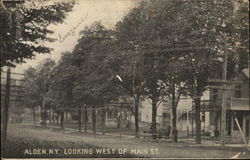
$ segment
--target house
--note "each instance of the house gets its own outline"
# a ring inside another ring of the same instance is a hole
[[[236,118],[243,132],[244,135],[248,140],[250,136],[250,115],[249,94],[250,90],[249,89],[249,68],[245,68],[242,72],[238,77],[233,80],[235,81],[242,82],[240,83],[231,83],[227,88],[225,92],[226,96],[226,134],[230,141],[238,141],[242,139],[241,136],[240,130],[236,122]],[[222,89],[218,88],[211,88],[210,91],[210,100],[208,101],[202,101],[202,103],[207,104],[202,106],[208,106],[215,109],[210,110],[210,123],[211,135],[214,136],[219,136],[221,131],[221,117],[222,95]]]
[[[191,132],[191,128],[195,128],[195,124],[192,120],[194,116],[194,114],[192,111],[192,98],[187,96],[181,96],[180,100],[177,107],[177,129],[181,135],[185,133],[186,136],[187,128],[190,128],[189,132]],[[156,120],[158,129],[159,128],[166,128],[167,126],[171,126],[172,116],[172,111],[171,106],[172,108],[171,100],[166,98],[165,100],[161,102],[157,108],[157,115]],[[152,121],[152,106],[149,100],[144,98],[142,101],[141,116],[141,121],[145,123],[149,123],[149,125]],[[187,119],[188,116],[188,121]]]
[[[171,120],[170,113],[170,106],[169,106],[167,101],[163,101],[162,104],[161,102],[157,108],[157,113],[156,120],[157,126],[164,127],[165,127],[171,123],[170,118]],[[141,101],[141,121],[142,123],[146,123],[151,124],[152,120],[152,106],[151,102],[147,98],[143,97]]]

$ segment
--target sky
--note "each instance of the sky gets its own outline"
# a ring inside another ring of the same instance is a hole
[[[26,60],[26,63],[20,64],[22,65],[17,65],[14,71],[20,73],[29,67],[35,67],[46,58],[50,58],[56,61],[60,60],[61,53],[68,51],[72,51],[77,43],[77,40],[80,38],[79,33],[82,30],[87,26],[91,25],[95,21],[101,21],[104,26],[110,29],[114,29],[116,23],[122,19],[136,4],[137,0],[77,0],[72,12],[69,12],[66,18],[62,24],[52,25],[49,26],[49,29],[53,30],[54,34],[50,36],[59,39],[55,42],[51,43],[46,43],[44,44],[54,49],[50,54],[39,54],[35,56],[32,60]],[[68,33],[70,35],[63,39],[67,34]]]

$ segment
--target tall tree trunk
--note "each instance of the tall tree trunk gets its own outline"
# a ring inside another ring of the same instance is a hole
[[[155,139],[157,138],[156,125],[157,110],[157,103],[155,97],[153,97],[152,100],[152,122],[151,129],[154,140]]]
[[[44,106],[43,116],[44,126],[46,126],[46,122],[47,118],[46,115],[47,117],[46,107]]]
[[[176,101],[175,92],[175,87],[173,87],[172,92],[172,130],[171,128],[172,134],[172,140],[173,142],[177,142],[177,139],[178,133],[176,125],[177,125],[177,111],[176,113],[177,109]]]
[[[65,124],[64,122],[65,128],[67,128],[68,118],[68,111],[66,111],[65,114]]]
[[[78,115],[79,113],[78,118],[78,128],[79,132],[81,132],[82,120],[82,116],[81,112],[82,114],[81,110],[81,106],[79,104],[79,106]]]
[[[52,121],[54,127],[55,125],[55,113],[53,108],[52,110]]]
[[[86,109],[86,105],[85,104],[84,117],[84,128],[86,134],[87,132],[88,118],[88,114]]]
[[[58,111],[56,117],[57,125],[59,125],[59,121],[60,115],[59,117],[59,113]]]
[[[65,127],[65,126],[64,122],[65,124],[64,119],[64,111],[62,111],[60,117],[60,121],[61,129],[64,129]]]
[[[1,132],[1,142],[4,142],[4,145],[7,139],[8,122],[9,118],[9,114],[10,98],[10,87],[11,87],[10,85],[11,81],[10,83],[11,71],[9,67],[7,71],[7,76],[5,92],[3,108],[3,122],[1,128],[2,129]],[[2,112],[2,107],[1,109],[1,114]],[[3,129],[3,133],[2,135],[2,131]],[[2,98],[1,99],[2,101]]]
[[[38,125],[36,123],[36,110],[34,106],[33,108],[33,118],[34,126]]]
[[[195,128],[196,134],[195,141],[197,144],[201,144],[201,127],[200,112],[200,103],[201,99],[200,97],[196,97],[195,100],[195,115],[196,129]]]
[[[175,94],[175,85],[173,85],[172,91],[171,95],[172,93],[172,130],[171,128],[172,134],[172,140],[173,142],[177,142],[178,133],[176,125],[177,121],[177,116],[176,112],[177,108],[177,104]]]
[[[44,114],[43,111],[43,107],[41,106],[39,106],[40,113],[40,117],[38,118],[42,121],[38,123],[40,123],[40,125],[43,121],[44,120],[43,115]]]
[[[138,138],[139,138],[139,104],[140,96],[136,95],[135,100],[135,105],[134,103],[135,107],[134,105],[135,109],[135,116],[134,114],[135,118],[135,137]]]
[[[92,130],[95,135],[96,133],[96,112],[95,107],[91,108],[93,109],[92,112]]]
[[[177,142],[178,137],[178,133],[177,129],[176,125],[177,127],[177,112],[176,114],[177,109],[176,106],[172,106],[172,131],[171,129],[172,133],[172,140],[173,142]]]
[[[101,117],[102,115],[102,123],[101,121],[102,125],[102,134],[105,134],[106,122],[106,112],[104,107],[102,110]]]
[[[49,112],[49,123],[51,126],[52,122],[52,109],[50,107]]]

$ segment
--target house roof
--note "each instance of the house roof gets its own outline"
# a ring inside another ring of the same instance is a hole
[[[242,71],[247,78],[249,78],[249,68],[246,68],[242,70]]]

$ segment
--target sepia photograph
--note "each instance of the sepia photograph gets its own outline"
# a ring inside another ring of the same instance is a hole
[[[249,70],[250,66],[249,51],[249,0],[244,0],[0,0],[1,76],[1,160],[16,159],[123,159],[250,159],[250,135]]]

